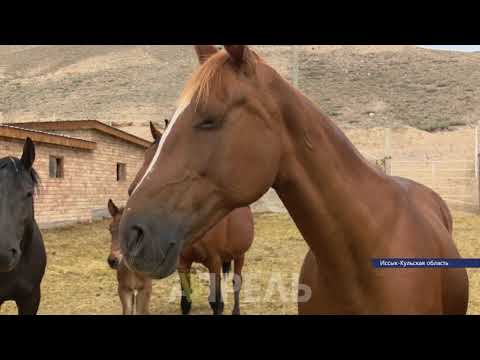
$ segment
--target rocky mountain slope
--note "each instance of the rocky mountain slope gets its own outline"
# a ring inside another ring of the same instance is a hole
[[[0,46],[0,122],[36,121],[58,119],[94,119],[134,128],[145,126],[150,120],[163,124],[163,118],[172,116],[175,101],[188,77],[197,65],[192,46]],[[343,127],[366,128],[377,126],[398,126],[407,125],[429,131],[448,129],[475,123],[480,119],[480,53],[465,53],[429,50],[412,46],[315,46],[299,46],[299,88]],[[283,75],[290,79],[293,55],[291,46],[251,46]]]

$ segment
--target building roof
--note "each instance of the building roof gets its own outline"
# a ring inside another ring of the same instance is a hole
[[[147,149],[151,144],[151,142],[116,128],[103,123],[97,120],[73,120],[71,121],[56,121],[34,122],[15,123],[10,125],[31,129],[46,131],[57,131],[80,130],[96,130],[139,146]]]
[[[96,148],[97,144],[94,142],[63,135],[45,132],[39,130],[27,129],[17,126],[12,125],[0,124],[0,138],[24,140],[29,136],[35,143],[41,143],[50,144],[86,150],[92,150]]]

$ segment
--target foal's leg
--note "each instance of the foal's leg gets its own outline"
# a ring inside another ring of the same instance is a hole
[[[234,274],[232,282],[233,283],[234,295],[234,309],[233,307],[232,315],[240,315],[240,292],[243,280],[241,275],[244,263],[244,257],[242,254],[242,256],[234,260]]]
[[[191,294],[192,293],[191,284],[190,267],[186,269],[178,270],[180,281],[182,293],[181,298],[181,310],[183,315],[186,315],[190,313],[192,303]]]
[[[136,304],[135,302],[136,310],[136,314],[139,315],[149,315],[149,305],[151,296],[152,288],[152,283],[150,279],[146,279],[143,288],[139,289],[138,290],[136,297]]]
[[[213,315],[222,315],[224,308],[224,304],[221,291],[221,262],[219,261],[217,265],[217,263],[209,269],[210,275],[210,288],[209,303],[213,311]]]
[[[18,310],[18,315],[36,315],[38,311],[39,306],[41,297],[40,287],[38,287],[27,297],[23,297],[15,300]]]
[[[134,298],[135,296],[134,291],[129,288],[125,287],[126,286],[119,285],[118,288],[118,292],[122,305],[122,311],[123,315],[133,315],[134,307]]]

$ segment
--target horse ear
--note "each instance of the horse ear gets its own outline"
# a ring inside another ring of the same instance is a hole
[[[224,45],[224,47],[227,52],[232,60],[238,65],[240,65],[244,63],[246,59],[246,54],[248,50],[248,47],[244,45]]]
[[[157,129],[156,128],[152,121],[150,121],[150,126],[151,134],[154,140],[156,141],[160,139],[162,135],[162,133]]]
[[[215,46],[211,45],[195,45],[194,47],[200,64],[203,64],[209,58],[213,55],[218,52],[218,50]]]
[[[27,170],[31,169],[35,160],[35,146],[31,138],[27,137],[23,149],[22,158],[21,156],[21,161],[23,165]]]
[[[108,209],[111,216],[113,217],[119,213],[119,209],[118,208],[111,199],[109,199],[108,204]]]

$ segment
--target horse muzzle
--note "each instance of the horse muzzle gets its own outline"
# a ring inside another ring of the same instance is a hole
[[[135,271],[156,279],[161,279],[169,276],[175,271],[184,239],[182,228],[178,222],[171,218],[161,217],[148,217],[141,218],[137,216],[124,217],[120,226],[120,242],[123,259],[126,263],[128,267]],[[156,219],[162,218],[162,222]]]

